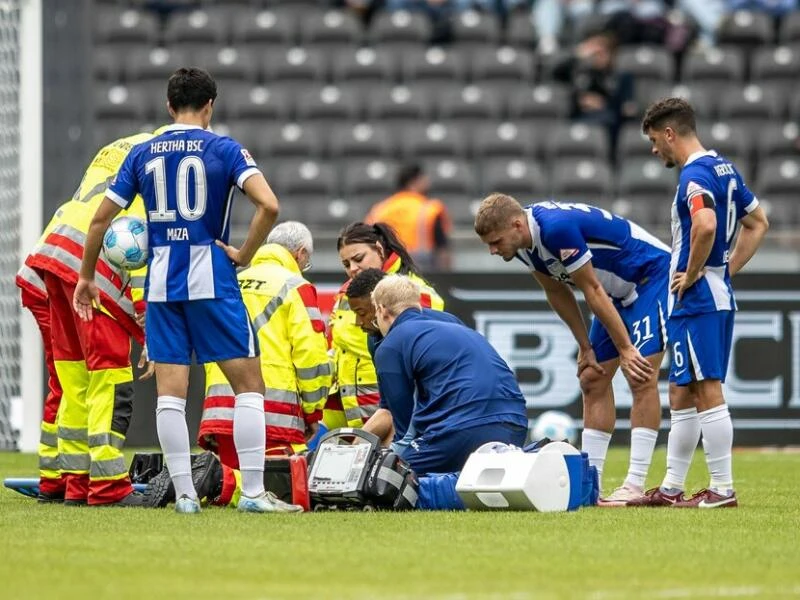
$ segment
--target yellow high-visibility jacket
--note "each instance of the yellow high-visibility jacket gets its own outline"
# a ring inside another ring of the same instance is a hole
[[[368,350],[367,335],[355,322],[356,314],[350,309],[346,293],[349,280],[341,289],[335,299],[329,323],[331,342],[334,355],[337,393],[330,397],[325,407],[324,422],[329,429],[341,427],[363,427],[364,422],[370,418],[378,408],[379,396],[376,371]],[[421,289],[420,299],[422,306],[436,310],[444,310],[444,301],[426,281],[413,274],[409,274],[410,278],[420,285]],[[384,273],[391,274],[402,272],[402,263],[400,257],[393,253],[383,264]]]
[[[332,372],[324,326],[314,286],[303,278],[296,262],[288,250],[277,244],[266,244],[258,250],[250,266],[238,274],[240,289],[259,342],[261,367],[266,387],[264,404],[268,447],[280,443],[303,444],[306,425],[320,420],[331,383]],[[200,446],[208,446],[206,436],[217,434],[233,435],[234,392],[216,364],[206,364],[206,394],[199,435]]]
[[[25,264],[17,275],[17,286],[38,289],[40,278],[33,276],[35,271],[48,271],[71,283],[77,283],[86,236],[93,217],[104,197],[107,189],[128,154],[134,146],[153,137],[151,133],[143,133],[116,140],[102,148],[94,157],[71,200],[59,207],[36,245],[26,259]],[[100,292],[102,309],[119,321],[138,342],[143,344],[143,332],[134,319],[134,314],[143,310],[144,284],[147,267],[134,271],[121,269],[109,263],[101,253],[98,260],[95,281]],[[128,210],[122,213],[146,220],[144,203],[138,195]]]

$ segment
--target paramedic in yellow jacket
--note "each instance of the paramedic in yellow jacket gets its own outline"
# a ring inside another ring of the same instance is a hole
[[[64,499],[66,504],[139,504],[140,500],[133,492],[122,450],[132,413],[133,375],[130,361],[131,337],[143,344],[144,334],[135,317],[144,311],[143,288],[146,269],[130,272],[117,268],[101,257],[98,263],[98,284],[102,302],[91,322],[82,322],[72,310],[72,295],[78,278],[86,232],[107,187],[133,146],[148,140],[153,135],[143,133],[114,141],[101,149],[93,159],[72,199],[60,207],[26,260],[17,277],[24,305],[33,313],[45,339],[45,349],[51,353],[53,368],[50,375],[51,391],[58,382],[63,391],[59,402],[51,393],[45,406],[40,445],[40,476],[42,500]],[[144,207],[140,197],[126,213],[144,219]]]
[[[309,268],[314,245],[311,234],[303,223],[289,221],[278,225],[270,232],[266,244],[258,250],[249,267],[237,274],[243,299],[258,337],[262,372],[266,388],[264,400],[267,450],[284,452],[289,454],[306,450],[305,442],[316,433],[331,383],[332,371],[324,325],[318,304],[316,289],[300,274]],[[206,364],[206,394],[198,441],[201,447],[216,451],[223,465],[223,489],[218,504],[229,504],[237,478],[238,461],[233,439],[234,394],[217,365]]]
[[[350,308],[346,296],[349,279],[336,296],[329,323],[329,330],[335,365],[335,389],[325,406],[324,423],[328,429],[343,427],[361,427],[377,411],[379,398],[376,372],[367,345],[367,335],[356,323],[356,316]],[[392,228],[383,223],[368,224],[357,222],[346,227],[336,241],[340,259],[347,275],[351,279],[361,271],[371,268],[380,268],[386,273],[407,275],[421,287],[420,301],[423,307],[444,310],[444,301],[421,276],[414,262]]]

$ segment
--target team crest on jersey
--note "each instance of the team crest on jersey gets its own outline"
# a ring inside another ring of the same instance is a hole
[[[242,148],[241,153],[245,161],[248,166],[254,167],[256,166],[256,162],[255,161],[247,149]]]
[[[567,260],[572,257],[578,254],[579,250],[577,249],[560,249],[560,257],[561,261]]]

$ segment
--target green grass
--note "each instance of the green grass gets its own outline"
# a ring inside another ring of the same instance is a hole
[[[321,513],[298,515],[241,515],[230,509],[207,509],[199,516],[178,515],[169,510],[73,508],[41,505],[3,488],[0,495],[0,597],[33,599],[112,598],[270,599],[339,598],[371,599],[564,598],[608,599],[645,597],[666,598],[729,597],[787,598],[800,596],[800,505],[797,494],[800,454],[737,452],[734,464],[741,507],[737,510],[683,511],[664,509],[584,509],[570,514],[504,513]],[[35,456],[0,453],[0,477],[34,475]],[[606,489],[619,484],[627,466],[626,452],[613,450],[606,469]],[[706,484],[705,463],[698,453],[689,479],[691,489]],[[650,483],[656,484],[663,472],[664,452],[657,452]]]

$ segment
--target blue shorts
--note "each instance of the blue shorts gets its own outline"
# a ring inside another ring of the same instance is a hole
[[[190,365],[193,351],[199,364],[239,358],[259,356],[258,342],[242,298],[223,298],[173,302],[152,302],[147,304],[145,334],[149,359],[159,363]]]
[[[666,349],[667,338],[665,325],[668,290],[668,274],[666,270],[662,275],[654,278],[639,289],[639,296],[631,305],[624,307],[615,302],[615,306],[630,335],[631,340],[643,356],[647,357],[662,352]],[[592,321],[589,337],[597,359],[601,363],[618,357],[619,353],[607,331],[596,317]]]
[[[512,423],[490,423],[465,429],[443,432],[433,436],[423,435],[412,440],[409,445],[399,450],[400,456],[407,461],[416,474],[457,472],[462,469],[470,454],[485,443],[496,441],[523,447],[527,431],[526,428]]]
[[[669,341],[672,352],[672,359],[669,380],[680,386],[685,386],[693,382],[707,379],[725,381],[732,346],[733,328],[735,312],[727,310],[683,317],[670,317],[667,325]]]

